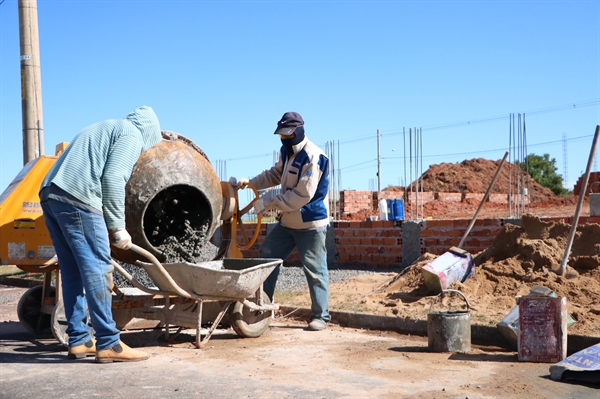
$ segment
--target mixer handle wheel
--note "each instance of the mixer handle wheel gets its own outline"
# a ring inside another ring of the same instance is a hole
[[[262,214],[260,212],[257,216],[256,227],[253,235],[248,241],[248,238],[245,229],[241,229],[241,233],[246,243],[241,245],[237,243],[239,250],[246,250],[252,247],[258,238],[260,234],[260,230],[262,218]],[[238,216],[237,218],[239,225],[243,224],[242,220],[242,216],[247,213],[252,208],[254,204],[260,197],[258,191],[252,184],[248,183],[247,187],[252,189],[253,193],[254,191],[255,198],[241,210],[237,212]],[[237,197],[237,189],[236,191],[236,206],[239,207],[239,201]]]

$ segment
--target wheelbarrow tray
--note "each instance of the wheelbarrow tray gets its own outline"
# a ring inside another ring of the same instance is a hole
[[[253,296],[264,281],[276,267],[283,263],[283,259],[259,258],[228,258],[224,259],[195,264],[186,262],[182,263],[163,263],[162,265],[169,275],[182,290],[200,297],[211,298],[240,300]],[[160,289],[165,278],[153,264],[140,262]]]

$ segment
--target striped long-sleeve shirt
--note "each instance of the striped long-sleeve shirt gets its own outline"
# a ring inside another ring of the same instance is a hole
[[[86,127],[74,138],[49,171],[42,183],[40,190],[53,184],[82,203],[103,213],[108,228],[125,228],[124,208],[125,198],[125,186],[141,153],[161,141],[161,132],[158,119],[151,107],[144,106],[137,109],[122,119],[105,120]]]

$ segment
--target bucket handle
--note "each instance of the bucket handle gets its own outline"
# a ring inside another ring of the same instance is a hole
[[[458,294],[465,300],[467,308],[468,311],[469,309],[470,311],[471,307],[468,301],[468,300],[463,293],[457,290],[454,290],[451,289],[447,290],[442,290],[442,292],[435,297],[430,306],[429,312],[431,312],[433,305],[436,301],[437,299],[441,299],[442,296],[447,293],[454,293]]]

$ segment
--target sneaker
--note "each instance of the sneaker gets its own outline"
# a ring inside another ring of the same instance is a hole
[[[68,347],[68,356],[67,354],[68,359],[79,359],[96,355],[96,350],[95,341],[93,338],[84,344],[73,347]]]
[[[96,354],[96,362],[99,363],[124,362],[129,362],[140,361],[148,359],[149,355],[147,353],[131,348],[123,342],[119,342],[119,343],[110,348],[102,350],[98,350]]]
[[[327,323],[320,319],[314,319],[309,323],[308,327],[308,331],[320,331],[326,329],[327,325]]]

